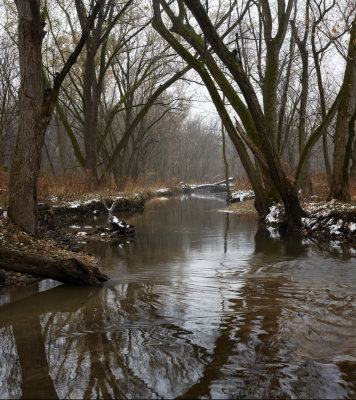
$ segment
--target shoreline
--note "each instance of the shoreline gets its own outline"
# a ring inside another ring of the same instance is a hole
[[[122,193],[115,196],[106,196],[94,194],[72,201],[61,201],[51,195],[44,203],[39,203],[39,233],[37,237],[33,237],[22,231],[8,220],[6,211],[1,213],[0,218],[0,235],[1,245],[8,248],[53,256],[59,259],[71,256],[98,266],[97,258],[80,251],[78,247],[79,238],[72,234],[68,234],[63,228],[73,219],[82,216],[112,215],[117,212],[128,211],[143,211],[146,201],[155,197],[168,197],[185,193],[182,186],[176,188],[167,188],[150,191],[144,191],[131,194]],[[356,246],[356,204],[346,204],[333,201],[328,202],[312,199],[302,202],[303,208],[308,212],[308,216],[302,219],[301,235],[305,238],[322,243],[329,243],[332,248],[340,248],[344,245]],[[218,211],[250,216],[257,218],[257,213],[253,206],[251,191],[244,191],[238,190],[235,197],[239,199],[229,206]],[[43,279],[15,272],[5,271],[0,268],[0,288],[12,285],[22,285]],[[272,238],[280,237],[278,230],[282,222],[284,213],[282,205],[279,204],[271,207],[270,212],[266,218],[265,225]]]

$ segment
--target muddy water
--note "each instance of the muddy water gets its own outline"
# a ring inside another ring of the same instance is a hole
[[[253,217],[232,215],[216,212],[217,208],[225,206],[221,198],[191,197],[149,201],[144,213],[123,217],[136,226],[136,238],[112,243],[93,242],[86,245],[88,250],[101,257],[102,268],[113,278],[103,288],[77,288],[58,285],[52,281],[44,281],[21,290],[15,289],[0,292],[0,398],[177,398],[262,398],[356,398],[356,258],[330,254],[292,237],[280,239],[269,237],[268,233],[259,230]],[[88,230],[104,222],[98,219],[81,222],[71,229]]]

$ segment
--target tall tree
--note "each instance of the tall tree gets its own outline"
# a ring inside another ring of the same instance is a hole
[[[299,202],[298,196],[295,188],[284,172],[277,150],[277,91],[280,68],[279,61],[279,54],[285,37],[294,0],[290,0],[287,5],[283,0],[278,0],[277,20],[279,24],[276,28],[269,1],[264,0],[259,3],[257,10],[260,14],[263,24],[266,53],[262,91],[263,105],[260,104],[259,97],[238,56],[238,52],[231,50],[225,40],[228,35],[220,34],[217,27],[212,23],[207,8],[198,0],[177,0],[178,16],[165,0],[154,0],[154,27],[163,36],[188,64],[192,66],[199,73],[208,89],[230,137],[234,139],[241,159],[244,147],[241,139],[245,142],[257,158],[264,172],[269,177],[282,199],[286,210],[286,223],[288,228],[292,230],[297,229],[301,223],[301,218],[304,214]],[[254,167],[249,170],[245,167],[251,162],[246,159],[244,165],[260,203],[258,211],[263,215],[263,209],[268,209],[268,203],[262,187],[258,180],[254,183],[256,172]],[[220,96],[211,77],[215,80],[241,120],[243,126],[236,120],[236,129],[231,126],[231,121],[224,107]],[[230,74],[238,88],[233,87],[224,77],[221,69],[212,57],[213,52]],[[202,61],[192,55],[170,31],[177,33],[199,53]],[[193,27],[187,15],[189,10],[202,32],[204,39],[204,43]],[[163,12],[169,17],[172,26],[168,28],[162,17]],[[239,98],[242,92],[243,99]]]
[[[298,128],[298,140],[299,154],[301,154],[305,146],[307,138],[306,124],[309,84],[309,55],[307,47],[307,43],[309,34],[310,26],[309,22],[310,16],[309,17],[310,11],[309,9],[310,5],[310,0],[307,0],[305,7],[305,29],[302,38],[300,38],[294,20],[290,21],[292,29],[292,34],[298,47],[302,63],[301,84],[299,115]],[[301,185],[302,189],[305,194],[312,194],[312,185],[309,173],[309,162],[305,162],[303,169],[303,173],[301,179]]]
[[[355,135],[356,113],[356,17],[353,21],[350,34],[349,44],[346,63],[346,67],[342,86],[340,90],[340,100],[337,117],[335,133],[335,141],[333,160],[333,170],[330,197],[343,201],[351,201],[350,188],[350,165],[353,148],[352,148]]]
[[[118,13],[114,14],[116,2],[112,0],[104,0],[104,7],[100,10],[98,19],[86,43],[86,50],[83,75],[83,94],[84,128],[85,162],[85,166],[89,182],[95,185],[98,179],[97,174],[97,138],[100,98],[102,93],[105,73],[108,68],[108,63],[106,60],[107,43],[110,33],[113,29],[120,18],[134,1],[132,0],[127,0]],[[85,30],[88,20],[86,13],[80,0],[76,0],[76,8],[82,31]],[[99,67],[99,71],[97,74],[97,55],[101,47]],[[122,46],[119,40],[118,44],[114,50],[114,54],[118,52]]]
[[[87,40],[95,19],[105,0],[97,0],[91,8],[87,22],[78,43],[61,70],[54,80],[53,89],[44,84],[42,53],[42,47],[43,39],[46,33],[45,28],[46,7],[41,11],[40,0],[15,0],[18,12],[18,42],[21,80],[19,94],[19,127],[15,153],[12,164],[10,174],[9,201],[9,216],[13,222],[31,234],[36,234],[38,222],[37,183],[41,162],[41,156],[46,130],[50,122],[55,104],[62,82],[77,59]]]

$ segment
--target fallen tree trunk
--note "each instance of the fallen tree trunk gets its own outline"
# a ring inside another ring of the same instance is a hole
[[[186,184],[182,182],[178,185],[179,187],[183,189],[184,193],[189,193],[202,191],[217,192],[222,192],[227,190],[226,181],[226,179],[223,180],[218,182],[213,183],[201,184],[197,185],[191,184]],[[228,182],[234,181],[234,177],[230,177],[229,179],[228,177]]]
[[[60,259],[56,259],[37,254],[29,253],[6,248],[0,248],[0,268],[11,271],[23,273],[43,278],[53,279],[65,283],[77,285],[99,285],[103,282],[107,281],[109,277],[102,273],[96,266],[84,263],[74,258]]]
[[[227,179],[225,179],[218,182],[212,183],[212,185],[219,185],[223,184],[222,185],[226,184],[226,180],[227,181],[231,182],[234,181],[235,178],[234,177],[230,177]]]

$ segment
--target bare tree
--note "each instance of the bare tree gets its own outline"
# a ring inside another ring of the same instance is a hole
[[[12,221],[29,233],[36,234],[37,230],[37,182],[41,161],[41,156],[46,130],[50,122],[55,104],[62,82],[77,59],[87,40],[95,19],[103,4],[103,0],[98,0],[90,10],[86,26],[75,49],[68,58],[61,71],[55,79],[53,88],[47,87],[44,83],[42,55],[42,44],[45,33],[45,21],[41,14],[40,4],[39,0],[17,0],[16,4],[18,12],[18,40],[21,84],[19,94],[19,128],[15,153],[12,164],[10,174],[9,201],[9,215]]]
[[[352,23],[347,56],[346,67],[342,86],[340,90],[340,100],[337,117],[335,133],[335,143],[333,161],[333,171],[330,197],[343,201],[351,201],[350,188],[350,174],[349,170],[353,148],[353,143],[355,135],[356,111],[356,17]]]
[[[16,136],[15,133],[17,122],[17,100],[16,81],[18,77],[17,58],[14,47],[9,40],[4,38],[4,40],[0,42],[0,98],[0,165],[7,167],[10,161],[10,154],[13,150],[13,143]]]
[[[235,51],[231,51],[224,41],[224,36],[220,34],[209,18],[208,11],[198,0],[177,2],[179,12],[177,16],[164,0],[153,2],[154,12],[154,26],[188,64],[192,66],[201,76],[224,123],[230,138],[234,139],[241,159],[244,151],[241,139],[246,142],[257,158],[263,169],[268,174],[285,205],[288,228],[293,230],[299,227],[304,213],[300,205],[296,190],[285,174],[278,156],[276,147],[277,117],[277,87],[279,76],[279,53],[285,37],[290,15],[294,1],[290,0],[286,6],[283,1],[278,1],[278,28],[274,29],[271,9],[268,1],[262,1],[258,7],[261,17],[263,13],[264,40],[266,47],[266,62],[262,89],[263,105],[262,109],[256,92],[240,61],[236,57]],[[187,16],[188,9],[194,17],[211,49],[231,74],[243,95],[244,101],[242,101],[238,92],[222,76],[221,70],[213,59],[212,55],[194,30]],[[268,200],[258,179],[254,167],[249,169],[248,164],[252,162],[246,158],[244,164],[259,203],[257,207],[260,215],[264,215],[268,207]],[[238,115],[247,131],[236,121],[237,132],[233,126],[210,75],[212,75]],[[171,34],[162,18],[161,6],[173,25],[169,29],[183,37],[201,56],[204,62],[200,61],[195,57]],[[205,63],[208,68],[209,72],[205,69]]]

